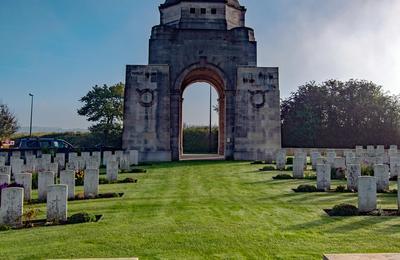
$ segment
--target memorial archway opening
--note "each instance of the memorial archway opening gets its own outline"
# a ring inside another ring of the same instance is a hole
[[[203,137],[208,136],[209,118],[209,114],[211,111],[211,117],[215,118],[211,121],[212,127],[211,144],[207,137],[206,140],[199,140],[197,144],[192,141],[189,145],[193,145],[204,153],[204,149],[210,146],[210,150],[206,149],[207,153],[216,155],[223,156],[225,152],[225,109],[224,80],[213,70],[209,68],[197,68],[185,73],[181,86],[180,112],[179,119],[180,124],[179,139],[179,152],[181,159],[184,154],[192,153],[188,147],[185,148],[185,135],[185,123],[184,119],[187,107],[191,106],[191,109],[199,109],[198,114],[203,119],[201,126],[204,126]],[[193,102],[193,96],[190,97],[191,100],[185,100],[185,94],[191,91],[197,91],[194,93],[199,94],[197,102],[201,102],[203,104],[198,105],[198,103],[191,104],[187,102]],[[210,87],[211,89],[211,101],[209,95]],[[196,116],[192,110],[191,117]],[[194,118],[190,121],[200,122]],[[215,134],[215,126],[219,130]],[[198,90],[203,87],[203,92]],[[212,105],[210,112],[210,100]]]

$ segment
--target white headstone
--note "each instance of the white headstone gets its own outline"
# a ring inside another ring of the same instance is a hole
[[[111,157],[112,153],[111,151],[104,151],[103,154],[103,165],[106,165],[109,158]]]
[[[61,184],[59,185],[52,185],[48,186],[47,201],[47,221],[52,222],[58,223],[67,221],[67,202],[68,186],[66,185]]]
[[[22,225],[23,205],[24,196],[23,192],[23,188],[17,188],[14,187],[2,189],[1,194],[0,222],[2,224],[8,225],[14,227],[18,227]]]
[[[26,201],[30,201],[31,200],[32,186],[32,174],[30,173],[21,173],[15,175],[15,182],[18,184],[23,186],[24,190],[24,197]]]
[[[10,175],[6,174],[0,174],[0,185],[6,184],[10,184]]]
[[[38,197],[40,201],[44,201],[47,197],[47,187],[51,185],[54,185],[54,180],[55,176],[54,172],[39,172],[38,175]]]
[[[317,189],[319,190],[323,190],[325,191],[330,190],[331,184],[331,168],[329,164],[318,164],[316,165],[317,183]]]
[[[68,161],[70,162],[72,160],[76,159],[78,157],[77,153],[73,152],[72,152],[68,154]]]
[[[286,150],[282,149],[278,151],[276,155],[276,168],[279,170],[284,170],[286,165]]]
[[[53,163],[49,163],[46,170],[49,171],[54,172],[56,175],[57,177],[59,170],[59,166],[57,162]]]
[[[114,153],[116,157],[117,161],[121,159],[124,153],[122,150],[117,150],[119,151],[115,151]]]
[[[11,176],[11,166],[0,166],[0,174],[6,174]]]
[[[383,156],[385,153],[385,146],[383,145],[378,145],[375,152],[376,154],[376,156]]]
[[[356,146],[356,156],[359,157],[363,157],[364,155],[364,150],[363,146]]]
[[[85,171],[84,178],[84,194],[85,198],[95,197],[98,195],[99,185],[99,170],[97,169],[88,169]]]
[[[19,151],[13,151],[12,154],[13,157],[17,158],[21,158],[21,152]]]
[[[26,158],[26,166],[27,168],[26,169],[30,171],[28,172],[32,172],[36,171],[37,166],[37,162],[36,157],[35,155],[27,155]]]
[[[58,163],[59,167],[62,169],[64,169],[66,160],[65,159],[65,153],[57,153],[54,159],[54,162],[57,163]]]
[[[25,162],[21,159],[14,159],[11,163],[11,171],[13,175],[17,173],[21,173],[22,171],[22,166],[24,163]]]
[[[395,176],[399,176],[397,175],[396,175],[395,166],[399,166],[400,164],[400,157],[396,156],[392,156],[391,158],[390,156],[390,172],[392,177]]]
[[[376,178],[372,176],[362,176],[358,178],[358,210],[361,212],[369,212],[377,209],[377,199],[376,182]]]
[[[293,178],[300,179],[304,178],[304,157],[300,157],[302,156],[298,157],[294,157],[293,164]]]
[[[316,168],[318,158],[321,158],[321,156],[320,152],[316,151],[312,151],[310,155],[311,158],[312,168],[313,169],[315,170]]]
[[[377,155],[376,154],[375,147],[371,145],[370,145],[368,146],[367,147],[367,153],[369,157],[373,157]]]
[[[346,169],[346,165],[345,158],[339,157],[337,157],[334,159],[333,168],[339,169],[337,168]]]
[[[361,175],[361,165],[359,164],[349,164],[347,167],[347,189],[351,191],[357,191],[358,187],[358,180]]]
[[[6,160],[6,158],[2,156],[0,156],[0,166],[5,166]]]
[[[389,170],[387,165],[379,164],[378,164],[374,166],[374,175],[376,178],[377,184],[376,182],[377,187],[377,191],[380,192],[388,191],[389,189]]]
[[[334,162],[336,157],[336,153],[337,152],[330,150],[328,151],[327,152],[327,163],[331,165],[332,168],[334,166]]]
[[[95,159],[100,162],[101,165],[101,152],[97,151],[93,151],[95,152],[92,152],[92,158],[96,158]]]
[[[70,199],[74,199],[75,197],[75,171],[71,170],[60,171],[60,184],[63,184],[68,186],[68,198]]]
[[[50,164],[52,162],[52,158],[51,154],[42,154],[41,159],[42,157],[42,162],[46,164]]]
[[[99,169],[100,167],[100,161],[97,160],[97,158],[91,157],[86,161],[86,169]]]
[[[130,164],[133,165],[138,165],[139,163],[139,152],[136,150],[130,150],[128,151],[129,155]]]
[[[117,181],[118,177],[118,171],[119,171],[118,167],[118,163],[115,161],[109,161],[109,162],[106,167],[106,179],[109,181]]]
[[[119,159],[119,164],[121,169],[125,171],[129,171],[130,169],[129,155],[127,154],[123,154]]]

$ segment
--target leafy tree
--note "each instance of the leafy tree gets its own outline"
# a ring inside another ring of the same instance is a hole
[[[356,145],[383,144],[387,145],[394,144],[400,144],[400,102],[399,97],[387,94],[383,91],[382,87],[370,82],[362,80],[352,80],[345,82],[331,80],[318,84],[311,82],[299,87],[299,89],[288,98],[282,102],[281,110],[282,122],[282,133],[283,145],[287,147],[326,147],[351,148]]]
[[[9,110],[8,106],[4,104],[0,104],[0,140],[3,139],[10,137],[13,134],[18,130],[17,120],[14,114]]]
[[[101,136],[101,144],[108,146],[120,146],[122,133],[123,110],[124,92],[124,83],[119,83],[111,86],[104,85],[100,87],[96,85],[83,97],[79,100],[84,104],[78,111],[78,114],[82,116],[86,116],[88,121],[97,123],[93,125],[88,129],[93,133]]]

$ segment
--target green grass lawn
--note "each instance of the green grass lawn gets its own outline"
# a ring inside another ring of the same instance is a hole
[[[124,174],[119,177],[134,176],[140,181],[136,184],[101,185],[100,192],[125,192],[124,198],[69,202],[69,214],[85,211],[96,214],[103,214],[103,219],[99,222],[95,223],[16,230],[0,233],[0,259],[35,259],[58,258],[99,257],[119,257],[136,256],[142,259],[301,259],[322,259],[323,253],[382,252],[400,252],[400,218],[390,217],[329,217],[321,210],[340,203],[357,203],[357,195],[346,193],[294,193],[291,189],[301,184],[316,184],[311,180],[287,180],[275,181],[271,179],[278,172],[259,172],[260,165],[253,165],[243,162],[180,162],[149,166],[147,174]],[[379,205],[383,208],[396,208],[396,194],[379,194]],[[33,206],[43,209],[40,218],[44,216],[45,204]],[[344,182],[334,181],[334,186]]]

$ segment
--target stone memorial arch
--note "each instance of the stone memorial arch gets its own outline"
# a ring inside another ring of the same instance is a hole
[[[164,161],[179,160],[182,154],[182,93],[190,84],[198,82],[207,82],[215,88],[219,97],[219,151],[226,159],[245,160],[262,160],[271,159],[276,150],[281,147],[279,73],[276,67],[257,67],[257,46],[253,29],[245,26],[246,8],[240,5],[238,0],[168,0],[159,7],[160,15],[160,24],[153,27],[149,43],[149,65],[128,65],[126,71],[123,144],[124,149],[139,150],[140,161]]]

